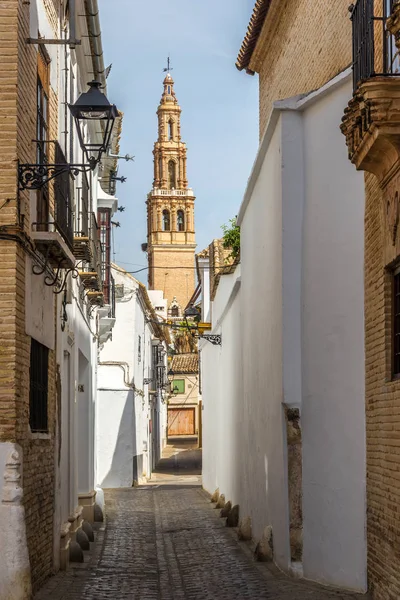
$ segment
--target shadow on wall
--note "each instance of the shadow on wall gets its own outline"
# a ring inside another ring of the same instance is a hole
[[[131,487],[142,473],[138,473],[138,459],[136,432],[136,422],[135,399],[133,389],[126,393],[125,399],[120,398],[115,402],[117,392],[108,392],[108,396],[101,403],[100,410],[107,408],[107,413],[110,418],[106,420],[104,417],[99,419],[104,429],[99,431],[99,435],[108,441],[107,447],[109,451],[107,453],[103,450],[100,455],[106,461],[112,454],[111,464],[107,473],[100,482],[101,488]],[[118,411],[118,406],[123,405],[122,411]],[[121,395],[126,392],[119,392]],[[119,419],[116,415],[120,414]],[[98,471],[102,472],[101,467]]]
[[[161,472],[167,474],[177,474],[177,472],[187,475],[201,475],[202,469],[202,454],[201,449],[196,448],[192,449],[182,450],[170,456],[164,457],[157,463],[156,472]]]

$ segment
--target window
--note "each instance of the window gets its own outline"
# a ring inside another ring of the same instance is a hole
[[[175,188],[176,188],[176,163],[172,160],[171,159],[168,163],[168,185],[170,189]]]
[[[43,345],[32,338],[31,343],[30,370],[30,415],[29,419],[31,432],[48,432],[48,348]]]
[[[162,179],[163,177],[162,159],[160,156],[159,158],[159,179]]]
[[[169,140],[173,140],[173,122],[171,119],[168,123],[168,136]]]
[[[393,346],[393,376],[400,377],[400,269],[394,272],[393,285]]]
[[[185,229],[184,214],[183,210],[178,210],[177,213],[177,230],[180,231],[184,231]]]
[[[163,218],[163,231],[170,231],[170,215],[169,211],[165,209],[162,214]]]
[[[171,308],[171,316],[176,317],[180,316],[179,315],[179,310],[178,306],[175,306]]]
[[[141,362],[141,337],[139,334],[138,339],[138,362]]]
[[[185,380],[183,379],[178,379],[173,381],[173,391],[179,394],[184,394],[185,392]]]
[[[49,118],[49,61],[42,49],[38,52],[37,65],[37,103],[36,148],[36,160],[38,164],[44,164],[48,163],[48,140]],[[46,231],[48,226],[49,218],[49,201],[48,186],[44,185],[37,193],[36,229],[39,231]]]
[[[167,87],[167,93],[170,94],[171,94],[171,87],[169,84]]]

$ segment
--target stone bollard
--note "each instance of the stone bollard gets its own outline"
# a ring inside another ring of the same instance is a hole
[[[227,516],[226,525],[228,527],[237,527],[239,522],[239,505],[234,505]]]
[[[273,541],[272,526],[267,526],[264,530],[263,535],[261,539],[258,543],[255,550],[255,555],[257,560],[263,562],[273,562]]]
[[[232,506],[231,502],[229,500],[225,505],[223,509],[221,510],[220,515],[221,518],[226,518],[231,510]]]
[[[88,538],[89,542],[94,542],[94,534],[93,529],[91,525],[88,521],[83,521],[82,528],[83,532],[84,531]]]
[[[239,525],[238,536],[239,540],[248,541],[252,539],[252,534],[251,517],[245,517],[245,518],[241,520]]]
[[[211,502],[214,503],[218,502],[219,496],[219,488],[217,488],[214,492],[212,496],[211,497]]]
[[[219,509],[223,509],[225,506],[225,495],[223,494],[222,493],[219,497],[218,501],[215,508]]]

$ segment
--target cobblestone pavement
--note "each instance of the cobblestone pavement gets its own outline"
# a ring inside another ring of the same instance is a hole
[[[366,597],[326,589],[301,581],[287,578],[267,565],[254,562],[248,546],[237,540],[234,531],[228,529],[199,485],[197,476],[174,476],[163,474],[156,476],[155,484],[134,488],[106,491],[107,525],[105,531],[99,531],[95,549],[85,565],[72,568],[66,573],[60,573],[51,579],[34,600],[123,600],[127,599],[138,600],[232,600],[239,599],[302,600],[347,600]]]

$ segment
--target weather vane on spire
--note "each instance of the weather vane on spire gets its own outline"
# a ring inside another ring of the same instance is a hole
[[[167,62],[167,67],[163,69],[163,72],[169,72],[173,70],[173,69],[170,65],[170,58],[168,55]]]

